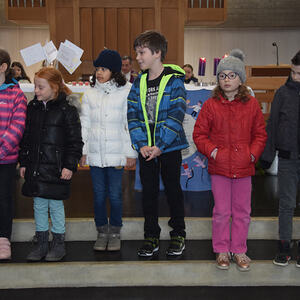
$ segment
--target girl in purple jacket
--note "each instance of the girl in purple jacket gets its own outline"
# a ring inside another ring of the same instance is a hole
[[[0,260],[7,260],[11,258],[11,254],[10,241],[12,229],[12,199],[13,183],[15,176],[16,165],[18,158],[18,146],[23,134],[25,123],[27,103],[26,98],[15,79],[13,79],[13,74],[10,68],[11,61],[8,53],[4,50],[0,48]]]

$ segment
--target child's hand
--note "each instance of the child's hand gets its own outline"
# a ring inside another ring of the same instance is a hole
[[[26,169],[25,167],[21,167],[20,170],[20,175],[23,179],[24,178]]]
[[[79,163],[80,166],[82,167],[86,165],[86,155],[83,155],[80,160]]]
[[[140,148],[140,152],[144,159],[145,158],[146,158],[150,156],[152,152],[152,147],[146,146],[142,146],[144,147]]]
[[[151,146],[151,152],[150,156],[145,160],[148,161],[149,161],[157,157],[158,156],[160,156],[162,152],[161,151],[157,146],[153,146],[152,148]]]
[[[70,180],[73,174],[74,173],[70,170],[65,168],[63,168],[61,175],[61,177],[59,178],[66,180]]]
[[[131,168],[135,166],[136,162],[136,159],[134,158],[128,158],[127,156],[126,160],[126,164],[125,167],[127,168]]]

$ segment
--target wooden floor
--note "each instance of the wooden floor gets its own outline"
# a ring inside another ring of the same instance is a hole
[[[65,201],[66,217],[93,217],[93,196],[91,179],[89,169],[84,169],[75,173],[72,183],[72,190],[70,199]],[[278,199],[277,176],[266,175],[266,176],[257,175],[252,178],[252,216],[278,216]],[[134,191],[135,171],[125,171],[123,178],[123,217],[142,217],[141,191]],[[184,192],[185,210],[186,217],[208,217],[212,216],[213,198],[211,191],[205,191],[203,192]],[[21,188],[24,180],[17,176],[15,194],[15,218],[33,218],[32,198],[24,197],[21,193]],[[165,217],[169,216],[168,206],[163,191],[160,194],[160,204],[159,211],[160,217]],[[300,216],[300,208],[298,204],[295,213],[296,216]]]

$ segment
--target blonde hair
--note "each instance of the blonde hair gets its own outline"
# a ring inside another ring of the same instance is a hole
[[[62,75],[60,71],[52,67],[44,67],[35,73],[35,77],[43,78],[43,79],[47,80],[50,86],[55,92],[55,97],[57,97],[60,92],[64,92],[66,95],[70,95],[72,92],[64,83]]]

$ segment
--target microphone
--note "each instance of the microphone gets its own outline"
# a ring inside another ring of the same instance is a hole
[[[276,42],[274,42],[273,41],[272,46],[276,47],[276,53],[277,63],[277,67],[279,64],[278,50],[278,46]]]

